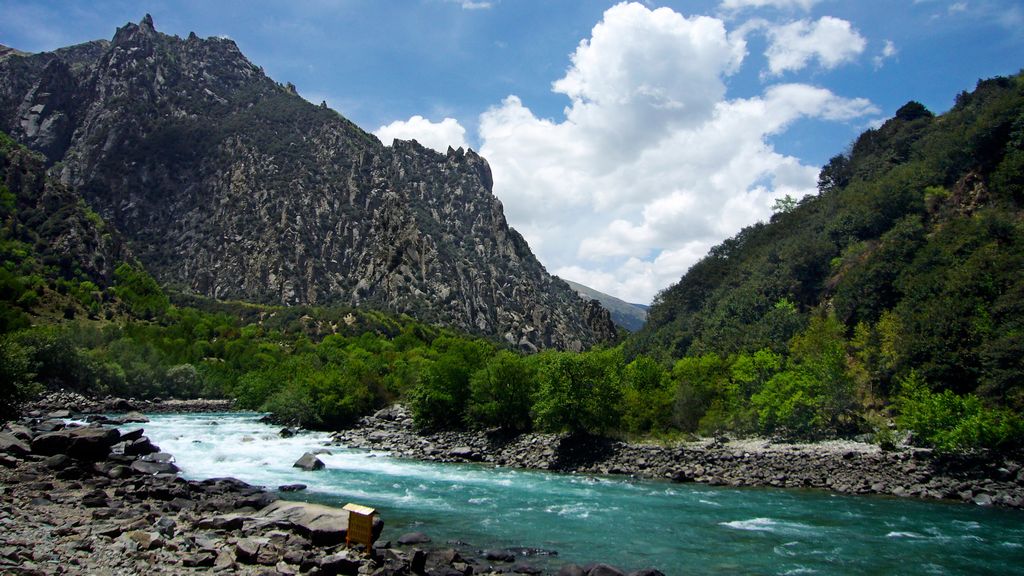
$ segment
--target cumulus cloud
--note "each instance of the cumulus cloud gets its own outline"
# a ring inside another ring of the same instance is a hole
[[[465,137],[466,132],[463,126],[455,119],[448,117],[439,122],[433,122],[419,115],[414,115],[407,121],[398,120],[379,128],[373,133],[386,145],[390,145],[394,139],[409,140],[416,140],[422,145],[444,153],[449,146],[467,148]]]
[[[569,100],[563,118],[540,118],[518,97],[512,94],[480,116],[481,153],[491,162],[497,196],[503,201],[508,219],[526,238],[540,258],[555,273],[633,302],[649,302],[656,292],[674,282],[711,247],[745,226],[768,217],[776,198],[814,194],[818,169],[774,150],[769,141],[800,118],[847,122],[878,111],[868,100],[845,98],[819,87],[792,83],[767,86],[759,96],[728,100],[724,81],[741,67],[747,50],[742,34],[729,34],[721,20],[704,17],[685,17],[667,8],[652,10],[635,3],[610,7],[585,41],[580,42],[563,77],[553,82],[552,89]]]
[[[845,20],[829,16],[825,16],[816,21],[802,20],[768,28],[769,45],[765,53],[771,74],[779,75],[787,71],[797,71],[803,69],[814,59],[823,67],[829,69],[853,60],[863,52],[868,42]]]

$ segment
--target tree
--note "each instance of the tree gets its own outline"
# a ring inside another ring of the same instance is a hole
[[[42,387],[34,381],[30,351],[15,341],[9,336],[1,336],[0,341],[0,421],[14,419],[18,414],[21,404],[29,400],[41,392]]]
[[[467,415],[467,423],[473,426],[496,427],[509,432],[524,432],[531,428],[531,412],[535,383],[535,371],[530,363],[518,356],[509,352],[501,352],[489,361],[485,366],[474,373],[470,381],[470,398]]]
[[[534,407],[535,419],[539,426],[548,431],[565,431],[575,434],[601,434],[617,426],[620,418],[620,384],[623,359],[619,350],[607,350],[582,353],[547,353],[542,360],[538,375],[538,387],[537,400]]]

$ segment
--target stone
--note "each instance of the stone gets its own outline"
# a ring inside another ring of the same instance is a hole
[[[323,557],[318,564],[323,574],[330,575],[340,575],[355,576],[357,573],[362,563],[347,551],[342,552]]]
[[[322,470],[326,465],[313,454],[308,452],[307,452],[296,461],[292,466],[298,468],[308,471]]]
[[[149,550],[161,547],[164,543],[159,534],[152,532],[137,530],[126,533],[128,538],[135,542],[140,550]]]
[[[348,512],[342,509],[318,504],[277,500],[253,515],[254,519],[261,519],[292,527],[295,531],[311,540],[314,545],[321,546],[344,543],[348,527]],[[375,536],[379,535],[382,523],[375,522],[374,529]]]
[[[200,552],[182,557],[182,565],[186,567],[213,567],[217,558],[215,553],[208,551],[200,551]]]
[[[666,576],[662,572],[654,568],[645,568],[643,569],[637,570],[629,573],[628,576]]]
[[[156,462],[141,460],[136,460],[130,465],[130,469],[141,474],[147,475],[166,474],[178,473],[179,469],[175,464],[168,462]]]
[[[279,430],[279,436],[282,438],[290,438],[294,437],[296,433],[293,429],[286,427]]]
[[[261,543],[254,538],[241,538],[236,542],[235,549],[235,557],[238,562],[245,564],[255,564],[258,556]]]
[[[607,564],[599,563],[590,568],[586,576],[626,576],[623,572],[614,567]]]
[[[305,490],[308,487],[304,484],[296,483],[294,484],[287,484],[279,486],[278,490],[282,492],[293,492]]]
[[[20,438],[9,432],[4,432],[0,434],[0,452],[14,455],[19,457],[28,455],[32,451],[30,445]]]
[[[397,543],[400,545],[410,545],[427,543],[431,542],[431,538],[422,532],[413,532],[404,534],[398,538]]]
[[[541,574],[543,571],[539,568],[525,562],[519,562],[512,565],[509,569],[510,572],[518,574],[525,574],[534,575]]]
[[[42,461],[42,465],[53,470],[62,470],[71,466],[74,465],[74,461],[65,454],[57,454],[46,458]]]
[[[480,456],[474,449],[468,446],[458,446],[453,448],[449,451],[449,455],[456,458],[460,458],[468,460],[479,460]]]
[[[484,558],[490,561],[507,562],[513,562],[515,559],[515,555],[511,552],[507,550],[486,550],[484,553]]]
[[[130,411],[120,418],[123,423],[146,423],[150,421],[148,418],[139,412],[135,411]]]
[[[557,576],[586,576],[586,572],[584,571],[582,567],[576,564],[566,564],[562,565],[557,573]]]

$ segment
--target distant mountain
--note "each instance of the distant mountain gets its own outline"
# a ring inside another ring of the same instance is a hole
[[[949,112],[937,117],[917,102],[909,102],[879,128],[866,131],[855,141],[849,154],[834,156],[819,174],[819,195],[802,199],[793,209],[774,214],[769,222],[752,225],[716,247],[673,286],[661,293],[651,309],[647,325],[627,342],[628,351],[668,359],[713,352],[721,356],[766,348],[784,352],[791,337],[805,329],[811,314],[832,313],[843,325],[861,364],[869,366],[874,390],[884,392],[894,376],[914,371],[936,389],[978,393],[990,401],[1024,409],[1024,202],[1024,74],[981,81],[972,93],[962,92]]]
[[[493,194],[488,163],[470,149],[439,154],[414,142],[397,141],[389,148],[332,110],[305,102],[291,85],[277,84],[243,56],[231,39],[190,37],[184,39],[159,33],[148,15],[141,22],[119,28],[111,41],[96,41],[36,55],[0,49],[0,128],[46,157],[52,174],[78,193],[127,240],[134,254],[161,283],[181,291],[216,298],[296,305],[344,304],[408,314],[418,319],[503,339],[522,349],[556,348],[578,350],[615,337],[608,311],[579,297],[568,285],[547,273],[518,232],[507,225],[501,204]]]
[[[610,312],[612,321],[617,325],[631,332],[635,332],[643,327],[647,319],[647,306],[629,303],[610,295],[598,291],[578,283],[568,280],[564,280],[569,286],[583,297],[597,301]]]

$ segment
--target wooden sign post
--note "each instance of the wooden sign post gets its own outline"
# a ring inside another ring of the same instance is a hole
[[[349,503],[342,508],[349,512],[349,517],[347,534],[346,539],[346,545],[350,546],[354,543],[363,544],[367,550],[371,550],[374,538],[373,535],[373,521],[377,511],[370,507]]]

